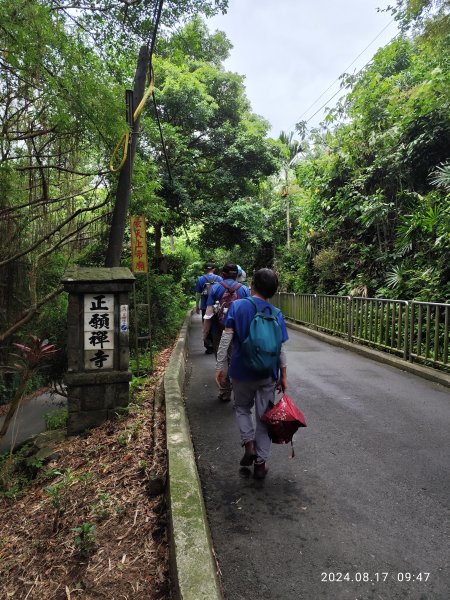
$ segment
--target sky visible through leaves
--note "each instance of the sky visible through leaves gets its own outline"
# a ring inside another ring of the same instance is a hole
[[[377,8],[384,9],[393,2],[389,0],[317,0],[313,2],[302,0],[230,0],[228,13],[209,20],[210,30],[220,29],[225,32],[233,45],[230,57],[225,64],[226,68],[245,76],[247,93],[254,111],[268,120],[272,124],[271,135],[278,138],[280,131],[293,131],[296,121],[309,119],[308,127],[317,126],[325,115],[321,105],[333,106],[340,96],[332,97],[340,88],[339,76],[344,72],[355,73],[367,63],[378,49],[388,43],[397,33],[397,25],[389,12],[377,12]]]

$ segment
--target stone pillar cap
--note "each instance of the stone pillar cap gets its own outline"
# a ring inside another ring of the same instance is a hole
[[[79,281],[80,282],[103,282],[134,281],[135,277],[128,267],[86,267],[74,266],[66,270],[61,280],[63,284]]]

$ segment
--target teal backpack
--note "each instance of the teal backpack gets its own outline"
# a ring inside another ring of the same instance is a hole
[[[269,376],[272,372],[277,370],[278,366],[282,342],[282,330],[277,318],[280,311],[277,309],[272,310],[268,305],[260,311],[256,302],[250,297],[244,298],[250,301],[255,307],[256,312],[250,324],[249,334],[242,345],[242,354],[246,367],[255,372],[260,373],[262,377]]]

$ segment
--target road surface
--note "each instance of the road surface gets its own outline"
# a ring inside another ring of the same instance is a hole
[[[218,402],[214,378],[215,356],[203,354],[200,320],[197,316],[194,320],[190,340],[189,373],[186,403],[206,506],[226,600],[447,600],[450,596],[449,494],[450,436],[450,395],[446,388],[291,330],[286,346],[288,361],[288,383],[291,396],[305,414],[309,426],[299,431],[295,437],[296,457],[291,459],[289,446],[273,446],[267,478],[263,481],[254,480],[249,470],[238,467],[242,453],[232,405]]]
[[[67,406],[67,399],[59,394],[52,394],[47,392],[36,396],[29,400],[24,402],[18,409],[15,416],[11,422],[7,433],[5,437],[0,443],[0,452],[10,451],[13,442],[15,446],[28,439],[33,435],[45,431],[46,426],[44,416]],[[0,419],[0,427],[4,420],[4,415]]]

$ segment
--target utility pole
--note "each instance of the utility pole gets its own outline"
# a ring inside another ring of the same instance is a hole
[[[132,117],[134,110],[139,104],[144,95],[146,83],[146,79],[149,67],[150,51],[147,46],[142,46],[140,49],[134,80],[133,89],[132,107],[127,106],[127,115],[131,114],[131,133],[127,156],[125,163],[119,174],[116,194],[116,198],[109,235],[109,239],[105,262],[105,267],[116,267],[120,266],[125,228],[127,220],[132,178],[133,166],[139,130],[140,120],[140,115],[133,121]]]
[[[290,249],[290,208],[289,185],[289,179],[288,175],[289,171],[289,167],[285,169],[286,199],[286,219],[287,239],[286,241],[287,245],[287,249]]]

